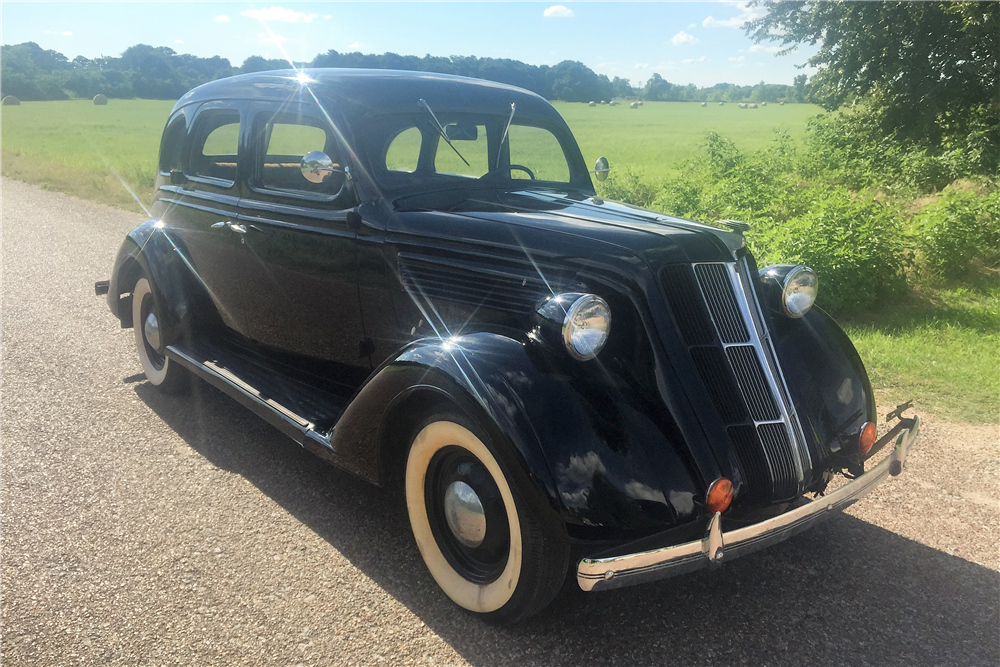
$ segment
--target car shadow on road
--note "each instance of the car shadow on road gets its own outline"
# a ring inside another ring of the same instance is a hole
[[[408,609],[473,665],[722,664],[809,665],[813,664],[952,665],[1000,665],[999,615],[1000,573],[953,556],[846,515],[840,515],[790,541],[730,563],[719,569],[608,593],[582,593],[570,579],[551,606],[531,620],[513,627],[490,627],[451,604],[431,579],[413,542],[400,495],[377,489],[315,458],[217,390],[200,382],[189,397],[165,397],[146,383],[138,383],[134,390],[183,440],[215,466],[242,476],[326,541]]]

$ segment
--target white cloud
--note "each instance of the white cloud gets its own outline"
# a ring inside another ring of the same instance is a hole
[[[324,15],[323,14],[323,19],[326,20],[332,19],[332,15],[328,14]]]
[[[362,47],[362,43],[358,41],[355,41],[347,46],[346,48],[348,49],[355,50],[359,49]]]
[[[773,54],[781,50],[781,47],[775,46],[765,46],[758,44],[754,44],[749,48],[749,52],[753,53],[758,52],[765,52]]]
[[[288,41],[288,38],[277,34],[257,33],[257,42],[261,44],[273,44],[280,47],[283,44]]]
[[[549,17],[566,18],[575,16],[574,15],[573,11],[562,5],[553,5],[544,10],[544,16]]]
[[[760,5],[751,7],[749,2],[730,1],[726,3],[738,9],[740,14],[728,19],[716,19],[711,15],[705,18],[702,23],[703,27],[710,28],[740,28],[745,22],[763,17],[767,13],[767,8]]]
[[[70,31],[66,31],[50,30],[43,29],[41,32],[44,34],[52,35],[71,36],[74,34]]]
[[[306,23],[310,23],[320,15],[314,13],[308,14],[276,6],[264,9],[251,9],[242,11],[240,15],[250,18],[265,22]]]
[[[227,23],[231,22],[231,20],[229,16],[225,15],[220,15],[215,18],[215,22],[223,23]]]
[[[682,30],[671,38],[673,45],[677,46],[697,43],[698,40],[692,35]]]
[[[179,39],[175,39],[173,43],[176,44],[184,44],[184,40]]]
[[[727,58],[731,62],[742,62],[745,60],[745,56],[740,55],[742,56]]]
[[[690,23],[687,27],[689,29],[695,28],[698,26],[694,23]]]
[[[698,58],[698,62],[706,62],[710,60],[706,57],[708,56],[702,56]]]
[[[73,33],[70,31],[64,31],[60,34],[63,36],[73,36]]]
[[[637,69],[647,69],[651,66],[650,65],[649,63],[638,63],[638,62],[634,64],[634,68]]]

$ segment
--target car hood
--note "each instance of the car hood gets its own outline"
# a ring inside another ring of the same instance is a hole
[[[733,253],[745,245],[743,235],[700,223],[593,196],[551,191],[526,190],[468,199],[452,209],[452,213],[457,215],[568,234],[615,245],[639,256],[655,266],[667,263],[705,261],[733,261]]]

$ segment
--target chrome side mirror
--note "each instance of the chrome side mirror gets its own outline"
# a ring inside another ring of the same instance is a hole
[[[333,162],[331,158],[321,151],[312,151],[303,156],[301,163],[301,171],[304,178],[311,183],[322,183],[334,172],[343,173],[347,180],[351,180],[351,175],[348,167],[339,168],[341,166]]]
[[[321,151],[312,151],[303,156],[301,163],[301,169],[303,177],[308,181],[312,183],[322,183],[334,170],[334,164],[331,158]]]
[[[610,169],[608,160],[604,157],[600,157],[596,160],[595,169],[590,173],[594,173],[598,181],[605,181],[608,177]]]

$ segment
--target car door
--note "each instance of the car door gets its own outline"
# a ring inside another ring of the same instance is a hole
[[[332,364],[335,377],[326,377],[353,390],[370,374],[369,347],[366,342],[357,285],[356,234],[348,220],[355,200],[340,158],[341,152],[329,120],[319,109],[299,103],[288,106],[258,102],[250,106],[252,121],[250,132],[251,170],[245,199],[240,202],[239,219],[246,231],[240,243],[244,298],[252,339],[273,350]],[[302,158],[318,151],[331,159],[331,169],[303,173]]]
[[[240,196],[239,183],[240,137],[241,123],[247,109],[244,102],[221,101],[204,103],[195,112],[186,133],[180,153],[181,170],[171,169],[171,184],[161,186],[159,201],[163,204],[161,219],[164,223],[164,232],[185,258],[189,267],[214,303],[225,325],[245,336],[248,332],[243,303],[237,252],[240,235],[234,231]]]

